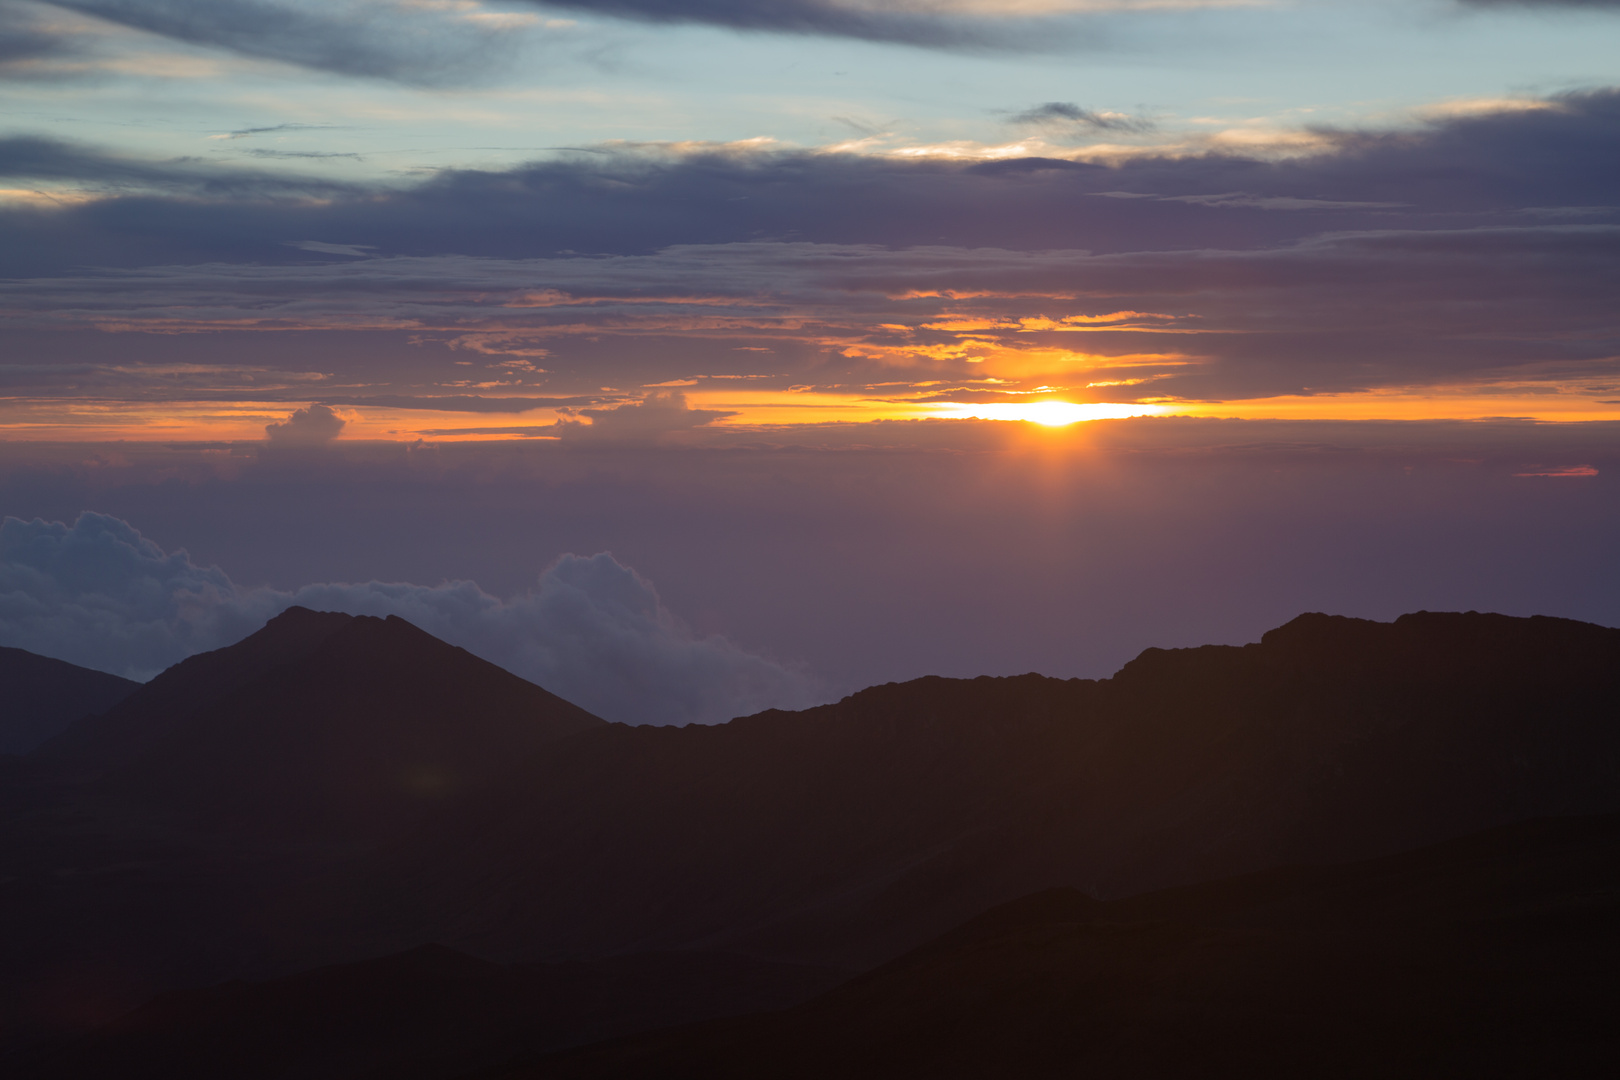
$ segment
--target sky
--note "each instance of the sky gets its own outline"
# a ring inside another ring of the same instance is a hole
[[[1620,407],[1620,2],[1566,0],[0,0],[0,641],[136,677],[244,635],[290,602],[404,616],[616,719],[678,723],[822,701],[873,682],[932,674],[1105,675],[1144,647],[1247,641],[1305,609],[1387,618],[1426,606],[1620,621],[1614,470]]]

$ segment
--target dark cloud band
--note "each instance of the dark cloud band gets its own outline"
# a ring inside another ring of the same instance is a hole
[[[993,18],[929,13],[906,10],[902,4],[892,11],[872,10],[824,0],[530,0],[546,7],[581,11],[646,22],[705,24],[739,30],[843,37],[882,42],[946,48],[1047,50],[1071,45],[1080,40],[1072,26],[1053,18]]]
[[[191,44],[223,48],[242,55],[354,76],[381,78],[427,86],[479,81],[490,73],[492,61],[504,54],[507,41],[502,35],[431,10],[375,9],[341,4],[319,5],[276,0],[43,0],[57,7]]]

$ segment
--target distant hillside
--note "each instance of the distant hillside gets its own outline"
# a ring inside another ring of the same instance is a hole
[[[0,647],[0,754],[26,754],[63,731],[75,720],[105,711],[139,688],[139,683],[16,648]]]
[[[520,773],[433,822],[439,840],[416,849],[400,871],[412,884],[403,900],[415,925],[437,925],[444,940],[501,955],[538,958],[690,944],[742,948],[809,961],[868,964],[886,959],[986,907],[1041,888],[1066,885],[1105,897],[1280,865],[1375,856],[1530,817],[1620,811],[1620,631],[1559,619],[1421,613],[1387,624],[1320,615],[1302,616],[1251,646],[1147,651],[1109,680],[927,679],[872,688],[836,704],[796,713],[767,713],[711,728],[601,728],[570,739]]]

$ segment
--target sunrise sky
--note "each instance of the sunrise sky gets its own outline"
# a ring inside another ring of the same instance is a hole
[[[1620,417],[1612,286],[1620,35],[1615,4],[1355,0],[937,0],[623,0],[554,4],[465,0],[66,0],[50,3],[0,3],[6,392],[0,427],[9,439],[244,439],[311,403],[334,410],[345,438],[544,437],[547,424],[592,423],[628,404],[639,427],[686,428],[939,416],[1015,417],[1032,400],[1133,406],[1064,415],[1179,414],[1257,417]]]
[[[932,671],[1102,674],[1144,645],[1246,639],[1308,606],[1385,617],[1426,605],[1620,620],[1611,462],[1620,436],[1620,1],[1573,0],[0,0],[0,511],[0,640],[139,676],[240,632],[312,582],[478,582],[480,602],[562,587],[558,557],[612,551],[648,641],[733,648],[714,671],[771,657],[760,691],[682,712],[688,719]],[[73,541],[126,568],[117,588],[65,576],[51,545]],[[108,599],[152,579],[162,603]],[[404,604],[333,593],[333,606]]]

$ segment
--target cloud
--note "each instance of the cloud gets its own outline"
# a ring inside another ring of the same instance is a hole
[[[1079,38],[1056,18],[1087,6],[1060,3],[1025,5],[1020,9],[963,3],[843,2],[836,0],[530,0],[547,7],[569,9],[646,22],[708,24],[737,30],[840,37],[930,47],[982,49],[1050,49],[1072,44]]]
[[[561,421],[557,426],[557,433],[566,438],[621,442],[637,442],[658,441],[661,437],[698,428],[736,414],[729,412],[691,408],[683,392],[673,390],[663,393],[651,392],[640,400],[608,408],[590,408],[578,410],[591,421],[588,425],[575,421]]]
[[[39,342],[25,373],[41,399],[115,395],[118,377],[143,396],[160,388],[129,359],[100,366],[93,381],[66,377],[98,348],[217,366],[211,333],[233,333],[259,366],[316,367],[310,351],[271,346],[269,332],[300,332],[323,344],[320,394],[286,383],[253,400],[501,412],[547,407],[605,409],[626,399],[602,386],[649,387],[710,368],[708,357],[726,355],[733,374],[770,372],[780,384],[858,395],[873,383],[1016,379],[1002,389],[1062,386],[1075,393],[1212,400],[1394,388],[1520,384],[1546,390],[1614,382],[1620,339],[1608,283],[1620,269],[1620,217],[1609,178],[1620,173],[1620,92],[1549,97],[1535,107],[1439,118],[1398,131],[1318,131],[1322,152],[1283,160],[1228,154],[1143,155],[1113,164],[919,161],[872,155],[728,147],[615,147],[501,171],[449,170],[412,187],[349,188],[318,200],[285,198],[273,187],[205,188],[185,165],[119,161],[44,140],[0,142],[0,170],[150,178],[153,191],[48,211],[0,212],[0,272],[9,278],[0,319]],[[601,432],[700,427],[695,417],[644,403],[601,417]],[[545,373],[495,365],[503,342],[545,357]],[[61,330],[63,376],[49,389],[44,348]],[[200,387],[189,375],[173,392],[199,395],[241,393],[238,381]],[[1141,317],[1101,324],[1096,317],[1121,310]]]
[[[922,380],[1020,373],[1028,385],[1117,384],[1112,394],[1215,400],[1517,379],[1543,383],[1617,376],[1615,315],[1604,283],[1620,271],[1620,224],[1522,224],[1474,227],[1343,231],[1253,250],[1177,249],[1096,254],[1082,250],[1021,251],[943,246],[895,250],[872,245],[754,243],[673,247],[652,255],[581,259],[394,258],[319,267],[168,268],[13,287],[12,311],[41,321],[173,331],[225,326],[331,330],[392,324],[461,335],[477,325],[549,339],[548,378],[597,379],[645,370],[649,343],[690,363],[673,348],[680,340],[706,351],[715,340],[787,342],[796,336],[847,365],[830,374],[808,366],[781,379],[782,388],[814,378],[836,381],[889,369]],[[589,398],[350,393],[330,379],[318,393],[325,403],[493,412],[582,407],[591,424],[565,421],[555,433],[574,438],[641,440],[700,427],[721,416],[672,393],[609,408],[614,391]],[[62,376],[62,393],[106,395],[110,375],[79,381]],[[525,306],[537,280],[564,287],[572,300]],[[279,397],[309,400],[310,389],[287,385]],[[31,366],[27,378],[43,390],[50,374]],[[199,393],[174,383],[177,400]]]
[[[287,245],[302,250],[322,254],[331,254],[362,258],[371,257],[376,249],[370,245],[348,245],[317,241],[286,241]]]
[[[803,672],[747,652],[722,636],[699,636],[664,606],[653,586],[609,554],[560,556],[541,576],[533,589],[502,601],[464,580],[429,586],[383,582],[312,584],[293,591],[240,588],[219,568],[197,566],[183,549],[169,554],[118,518],[86,511],[72,525],[7,517],[0,525],[0,643],[143,680],[189,655],[231,644],[292,604],[356,614],[399,615],[610,720],[637,723],[712,723],[772,707],[799,708],[820,701],[818,683]]]
[[[19,135],[0,138],[0,179],[61,182],[78,189],[113,194],[137,194],[143,196],[252,200],[275,198],[358,196],[362,189],[328,180],[214,166],[189,160],[168,162],[131,158],[48,137]]]
[[[186,43],[223,48],[242,55],[346,75],[379,78],[432,86],[482,80],[511,43],[510,26],[485,26],[478,21],[458,17],[450,5],[409,4],[353,0],[48,0],[53,6]]]
[[[325,404],[315,404],[295,411],[285,421],[268,424],[265,429],[267,442],[273,446],[322,446],[337,438],[347,423]]]
[[[184,548],[168,554],[118,518],[84,512],[72,525],[7,517],[0,524],[0,642],[128,677],[147,678],[182,658],[241,637],[272,613],[270,606],[245,601],[229,578],[217,568],[194,566]]]
[[[1620,0],[1455,0],[1464,6],[1479,7],[1573,8],[1608,9],[1620,10]]]
[[[1059,102],[1047,102],[1014,115],[1011,119],[1012,123],[1030,125],[1076,125],[1100,131],[1143,133],[1154,130],[1156,125],[1149,121],[1124,114],[1087,110],[1073,103]]]
[[[39,76],[49,73],[38,62],[73,55],[77,52],[76,44],[63,35],[54,32],[49,24],[41,18],[38,9],[0,0],[0,76],[21,77]]]

